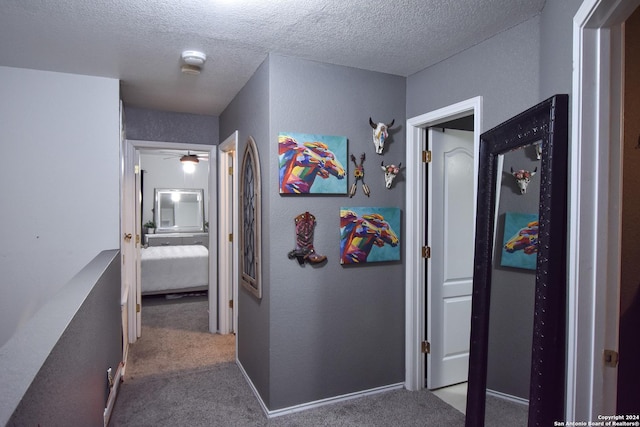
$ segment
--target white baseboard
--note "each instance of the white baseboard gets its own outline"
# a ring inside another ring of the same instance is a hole
[[[405,388],[403,383],[399,383],[361,391],[309,402],[277,410],[269,410],[262,399],[256,388],[249,377],[239,360],[235,359],[237,364],[257,399],[265,414],[268,418],[272,418],[303,411],[331,404],[386,392]]]
[[[487,389],[485,394],[492,396],[505,400],[524,405],[529,405],[529,403],[528,399],[526,399],[519,397],[507,394],[493,390],[489,389]]]
[[[116,373],[114,377],[114,381],[109,393],[107,404],[104,411],[104,427],[108,426],[113,409],[117,396],[119,389],[120,384],[122,381],[124,369],[124,365],[121,361],[117,368]]]

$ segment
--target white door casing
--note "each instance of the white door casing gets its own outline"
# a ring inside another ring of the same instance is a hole
[[[407,183],[406,208],[407,230],[411,230],[405,240],[405,252],[407,256],[407,269],[405,279],[406,312],[405,317],[405,388],[409,390],[419,390],[424,388],[425,382],[424,356],[421,351],[421,344],[425,337],[425,265],[422,255],[422,248],[425,244],[425,196],[426,192],[425,175],[425,168],[422,162],[422,151],[426,149],[426,138],[424,129],[441,123],[470,115],[474,115],[474,164],[473,168],[474,182],[474,219],[478,170],[479,135],[482,127],[482,97],[478,96],[407,120],[407,130],[406,173]],[[475,237],[475,223],[473,233]]]
[[[136,183],[134,174],[136,161],[139,149],[169,149],[187,151],[207,151],[209,156],[209,195],[208,199],[209,243],[209,331],[213,333],[217,332],[217,319],[219,310],[217,257],[218,253],[218,242],[217,225],[218,221],[217,202],[217,146],[213,145],[132,140],[126,140],[124,144],[121,163],[123,167],[121,174],[123,197],[122,211],[121,215],[123,224],[132,224],[136,222],[136,206],[139,202],[134,195]],[[129,309],[128,314],[129,343],[135,343],[140,334],[141,326],[141,312],[136,313],[136,305],[134,301],[140,302],[141,295],[139,269],[139,258],[140,244],[134,250],[134,258],[138,264],[137,272],[131,257],[126,256],[126,245],[122,244],[120,249],[123,251],[122,286],[128,293]]]
[[[139,247],[136,241],[141,232],[136,224],[136,165],[139,165],[139,156],[134,147],[123,138],[122,143],[121,197],[121,249],[122,263],[121,276],[122,298],[125,302],[125,312],[122,317],[125,324],[128,343],[135,343],[140,334],[140,312],[136,309],[141,299],[135,285],[139,279]],[[131,235],[130,239],[125,237]]]
[[[474,255],[474,179],[473,132],[449,129],[429,128],[427,137],[432,160],[428,167],[427,245],[431,248],[431,256],[427,261],[427,340],[430,344],[430,351],[427,355],[427,388],[434,389],[467,381],[468,373]]]
[[[238,225],[239,221],[238,212],[238,193],[239,189],[238,182],[238,161],[237,157],[238,131],[236,131],[219,145],[219,201],[219,227],[222,238],[219,250],[219,272],[220,298],[221,302],[231,301],[231,304],[221,303],[219,333],[226,334],[237,331],[237,297],[239,278],[238,242],[239,236]],[[232,236],[226,240],[225,236]]]
[[[623,23],[640,4],[640,0],[584,0],[573,20],[573,74],[569,190],[568,291],[566,418],[570,420],[596,419],[598,414],[615,413],[617,370],[603,366],[602,352],[605,348],[617,350],[619,311],[619,275],[621,174],[622,166],[620,149],[621,139],[622,99]]]

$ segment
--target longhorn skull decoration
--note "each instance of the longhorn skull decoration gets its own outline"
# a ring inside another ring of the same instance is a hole
[[[398,166],[392,164],[385,166],[383,161],[381,164],[381,168],[384,172],[385,186],[388,189],[390,189],[394,180],[399,173],[401,168],[401,163],[398,164]]]
[[[542,158],[542,142],[535,144],[536,155],[536,159],[539,160]]]
[[[518,186],[521,194],[526,194],[527,188],[530,182],[531,177],[533,177],[537,172],[537,167],[532,171],[522,170],[514,171],[511,166],[511,173],[516,180]]]
[[[394,119],[388,124],[380,122],[375,124],[370,116],[369,123],[373,130],[373,141],[375,148],[376,154],[382,154],[383,152],[385,142],[388,137],[388,129],[392,127],[396,119]]]
[[[356,158],[352,153],[350,157],[355,166],[354,175],[355,180],[351,186],[349,192],[349,196],[350,198],[354,196],[356,192],[357,186],[357,182],[362,179],[362,188],[365,195],[370,196],[370,189],[364,181],[364,169],[363,164],[366,158],[365,153],[362,153],[360,157],[360,162],[359,166],[356,162]]]

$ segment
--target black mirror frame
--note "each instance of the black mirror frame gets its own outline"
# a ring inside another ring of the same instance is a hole
[[[484,426],[486,393],[490,303],[498,155],[542,140],[542,156],[540,169],[539,239],[537,256],[530,392],[528,426],[547,426],[564,419],[565,395],[566,346],[565,341],[567,279],[566,275],[567,221],[568,118],[568,94],[554,96],[484,133],[480,137],[478,198],[477,207],[468,385],[465,427]]]

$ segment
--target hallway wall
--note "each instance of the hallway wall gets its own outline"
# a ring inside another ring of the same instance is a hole
[[[2,165],[0,169],[0,180],[3,184],[3,198],[0,221],[4,226],[0,251],[0,266],[3,294],[0,300],[0,345],[4,344],[42,305],[102,250],[119,247],[119,81],[114,79],[5,67],[0,67],[0,140],[2,144]]]

